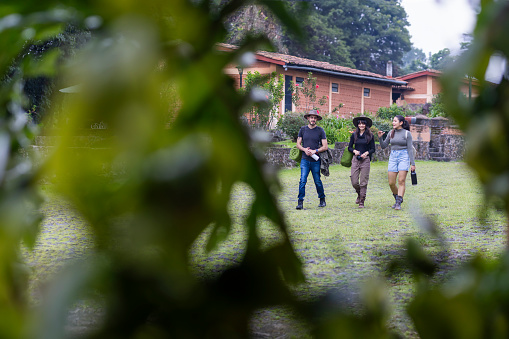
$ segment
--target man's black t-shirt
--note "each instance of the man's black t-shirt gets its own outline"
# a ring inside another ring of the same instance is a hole
[[[307,125],[300,128],[299,132],[298,137],[302,138],[302,146],[305,148],[309,147],[310,149],[315,150],[319,148],[322,139],[326,139],[326,135],[324,129],[318,126],[312,129],[310,129]],[[311,161],[316,161],[305,154],[305,152],[302,152],[302,158]]]

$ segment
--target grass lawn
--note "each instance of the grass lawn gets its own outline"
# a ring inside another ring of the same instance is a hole
[[[387,262],[400,251],[406,238],[411,237],[418,239],[428,253],[434,257],[439,266],[437,281],[445,281],[453,269],[476,253],[489,258],[495,258],[505,247],[505,214],[492,208],[483,208],[482,189],[466,165],[459,162],[446,163],[417,161],[417,169],[419,184],[411,187],[409,177],[402,210],[395,211],[389,207],[395,202],[387,184],[387,162],[376,162],[372,164],[365,209],[359,209],[354,203],[356,196],[350,184],[350,170],[338,165],[330,167],[330,177],[321,177],[325,187],[327,207],[317,208],[319,202],[311,175],[308,180],[304,210],[296,211],[300,168],[286,169],[279,172],[282,189],[278,196],[278,201],[288,220],[289,233],[296,252],[303,262],[307,283],[292,287],[301,299],[308,300],[333,290],[346,296],[353,306],[357,305],[361,288],[365,282],[377,278],[383,279],[393,310],[389,325],[405,337],[417,337],[404,311],[405,303],[412,297],[412,278],[408,273],[386,278],[384,268]],[[49,199],[43,209],[45,216],[36,249],[24,257],[33,269],[32,286],[36,286],[65,262],[86,255],[93,247],[84,223],[73,213],[71,207],[48,193]],[[232,234],[218,249],[206,254],[201,246],[206,234],[199,238],[191,252],[193,266],[196,272],[215,272],[241,259],[245,241],[245,232],[241,224],[254,194],[245,184],[238,184],[232,194],[230,211],[234,224]],[[308,337],[303,328],[290,319],[286,310],[278,309],[260,310],[253,322],[253,332],[272,337],[285,336]],[[267,247],[279,241],[280,235],[267,220],[259,220],[259,233]],[[425,215],[438,226],[445,241],[444,245],[424,231],[421,225]],[[484,212],[487,220],[482,224],[479,218],[480,211]]]
[[[293,141],[289,139],[290,140],[286,140],[278,142],[275,142],[272,144],[276,145],[280,145],[285,147],[289,147],[290,148],[296,145],[296,142],[293,142]]]
[[[330,177],[321,177],[325,187],[327,207],[318,209],[318,200],[312,177],[308,178],[304,210],[296,210],[300,168],[279,171],[282,188],[278,201],[288,220],[289,232],[296,251],[304,264],[307,283],[294,289],[303,300],[323,295],[327,290],[334,290],[350,297],[354,304],[358,298],[360,289],[366,281],[381,277],[385,282],[393,310],[390,326],[406,337],[417,337],[404,313],[404,305],[412,296],[412,278],[408,273],[384,279],[384,268],[388,261],[400,251],[407,237],[416,237],[430,255],[435,255],[440,268],[437,280],[444,280],[454,267],[477,253],[490,258],[496,257],[505,247],[505,214],[491,209],[483,209],[482,189],[467,166],[460,162],[443,163],[418,161],[416,165],[419,184],[413,187],[407,177],[407,187],[402,210],[396,211],[389,207],[395,202],[387,183],[387,162],[372,162],[365,209],[359,209],[355,203],[356,195],[350,183],[350,169],[337,165],[331,167]],[[226,264],[241,257],[236,250],[242,246],[244,233],[240,225],[228,241],[217,251],[207,255],[197,248],[195,252],[195,265],[202,270],[210,269],[211,265]],[[259,319],[254,321],[254,330],[264,334],[273,331],[295,331],[294,335],[299,337],[299,326],[292,325],[267,328],[268,318],[278,324],[286,315],[285,311],[277,309],[260,312]],[[232,199],[231,213],[239,224],[247,210],[252,196],[248,187],[240,184]],[[424,215],[435,222],[443,234],[446,253],[439,242],[422,229],[418,220],[422,220]],[[267,221],[260,220],[261,233],[267,244],[277,242],[279,238],[277,232]],[[486,211],[487,220],[483,225],[478,218],[481,211]],[[277,336],[285,333],[271,333]]]

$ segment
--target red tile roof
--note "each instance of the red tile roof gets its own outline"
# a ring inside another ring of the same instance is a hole
[[[325,70],[357,75],[390,80],[395,80],[395,78],[390,77],[366,71],[364,71],[336,65],[326,62],[318,61],[294,56],[266,51],[257,51],[256,54],[259,59],[260,56],[270,60],[262,60],[265,61],[272,61],[277,64],[288,65],[295,65],[312,67]],[[219,46],[228,49],[237,49],[237,46],[228,44],[221,43]]]
[[[444,73],[442,71],[430,69],[426,69],[428,70],[424,70],[411,73],[401,76],[400,76],[395,79],[406,81],[422,76],[426,76],[439,77]],[[472,80],[472,85],[477,86],[479,86],[479,82],[475,78],[470,80]],[[466,76],[463,80],[464,83],[468,83],[470,81],[469,80]]]
[[[442,75],[442,72],[437,70],[429,69],[425,70],[423,70],[411,73],[401,76],[397,77],[396,79],[404,80],[404,81],[422,76],[426,76],[427,75],[435,77],[438,77]]]

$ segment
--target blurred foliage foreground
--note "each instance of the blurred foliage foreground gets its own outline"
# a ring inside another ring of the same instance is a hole
[[[356,316],[343,312],[321,312],[320,303],[304,304],[297,302],[287,286],[304,280],[301,265],[289,241],[284,218],[273,197],[279,188],[274,173],[266,168],[253,143],[260,140],[243,129],[238,116],[261,95],[241,95],[233,90],[232,81],[221,72],[228,63],[243,65],[245,53],[260,46],[264,39],[248,39],[236,52],[225,55],[216,52],[214,44],[225,38],[224,19],[247,1],[231,0],[220,10],[210,10],[208,1],[175,0],[119,1],[65,1],[3,0],[0,5],[0,71],[8,75],[0,90],[0,335],[6,338],[40,337],[54,339],[64,337],[65,313],[77,298],[99,296],[106,309],[104,323],[91,337],[106,338],[235,338],[249,337],[248,322],[254,310],[271,305],[289,305],[308,321],[317,337],[394,337],[385,325],[386,311],[375,289],[368,294],[365,311]],[[408,310],[421,337],[448,338],[509,337],[509,258],[488,264],[478,259],[464,271],[460,283],[449,289],[430,289],[426,276],[434,271],[425,265],[413,265],[419,289]],[[85,262],[76,263],[45,289],[45,299],[37,310],[29,309],[26,297],[26,272],[18,257],[20,240],[32,247],[37,235],[39,216],[35,212],[40,202],[36,190],[39,174],[52,177],[59,192],[69,199],[90,224],[97,245],[93,256]],[[469,159],[490,192],[508,202],[509,151],[506,82],[494,87],[481,83],[484,90],[473,106],[457,103],[457,78],[445,83],[456,121],[475,138]],[[22,90],[24,76],[46,75],[59,81],[59,88],[80,85],[80,89],[54,112],[61,141],[51,160],[34,175],[27,160],[17,156],[19,148],[29,145],[34,132],[26,123]],[[241,181],[252,187],[254,198],[245,221],[247,237],[240,264],[207,281],[197,279],[189,270],[189,250],[199,234],[210,227],[209,250],[227,236],[231,223],[227,208],[232,185]],[[509,6],[505,1],[484,1],[475,35],[480,42],[474,44],[462,70],[482,80],[488,59],[494,52],[508,56]],[[76,58],[64,63],[55,49],[36,59],[26,52],[29,45],[41,43],[61,32],[68,23],[91,30],[94,37]],[[84,147],[68,147],[90,122],[106,124],[109,143],[99,151]],[[257,219],[265,216],[282,235],[280,243],[262,251],[257,233]],[[280,1],[259,0],[298,36],[303,36],[298,24],[288,15]],[[420,259],[418,250],[409,247],[409,257]],[[175,101],[180,108],[175,116]]]

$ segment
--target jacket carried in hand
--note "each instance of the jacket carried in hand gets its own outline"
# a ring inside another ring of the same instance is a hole
[[[320,158],[321,162],[320,169],[321,173],[325,176],[329,176],[329,165],[332,164],[333,159],[331,150],[327,149],[326,151],[319,153],[318,154]]]

